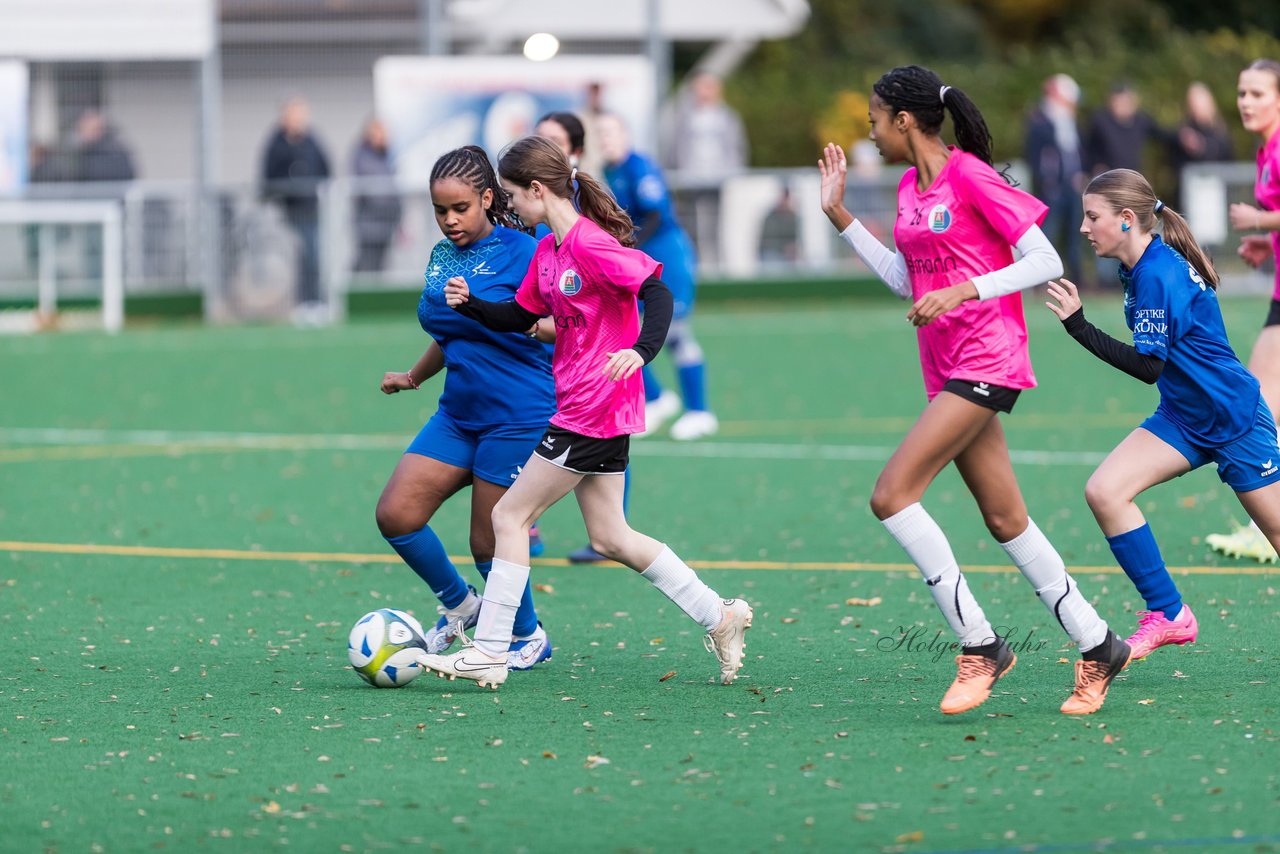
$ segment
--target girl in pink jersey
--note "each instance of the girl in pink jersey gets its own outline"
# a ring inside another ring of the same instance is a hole
[[[1238,231],[1251,232],[1243,237],[1238,252],[1255,269],[1271,258],[1280,259],[1280,62],[1260,58],[1242,71],[1238,77],[1237,104],[1244,127],[1259,136],[1262,143],[1257,153],[1256,207],[1245,203],[1231,204],[1229,212],[1231,224]],[[1248,368],[1259,380],[1264,400],[1273,413],[1280,412],[1280,335],[1280,267],[1278,263],[1270,310],[1250,356]],[[1260,562],[1276,562],[1277,552],[1254,522],[1229,534],[1211,534],[1205,539],[1211,548],[1231,556],[1252,558]]]
[[[892,69],[875,84],[870,101],[871,137],[886,161],[910,164],[899,186],[894,253],[869,234],[844,206],[846,159],[843,149],[828,143],[821,161],[823,209],[844,238],[897,295],[914,300],[906,317],[916,328],[928,405],[880,474],[871,498],[871,509],[915,563],[961,645],[957,676],[940,703],[946,714],[962,713],[986,701],[995,682],[1017,662],[1014,653],[988,622],[959,569],[944,533],[919,502],[943,467],[953,462],[976,500],[989,529],[1081,651],[1072,694],[1061,707],[1065,714],[1088,714],[1101,707],[1110,682],[1128,662],[1130,651],[1083,597],[1056,550],[1029,517],[1013,471],[998,412],[1010,412],[1021,390],[1034,386],[1020,292],[1062,274],[1062,262],[1038,226],[1048,209],[1033,197],[1010,186],[991,166],[990,137],[979,110],[962,91],[946,85],[930,70],[913,66]],[[958,146],[946,146],[938,134],[949,111]],[[1011,246],[1023,256],[1014,262]]]
[[[499,176],[517,214],[526,225],[546,224],[553,232],[542,239],[514,302],[494,303],[472,297],[464,277],[451,278],[445,289],[447,304],[497,331],[529,330],[541,317],[552,316],[557,330],[553,364],[558,407],[540,444],[494,510],[495,556],[484,590],[474,641],[453,656],[423,655],[422,665],[443,677],[471,679],[494,688],[506,680],[513,622],[530,571],[528,529],[545,511],[572,490],[576,495],[593,548],[638,572],[707,630],[706,645],[719,661],[721,683],[731,684],[741,666],[745,634],[754,615],[744,599],[723,600],[665,545],[630,528],[623,513],[623,490],[630,435],[644,430],[644,393],[639,368],[655,356],[666,337],[673,305],[671,294],[658,278],[662,266],[632,247],[633,224],[600,183],[573,167],[557,145],[541,137],[527,137],[512,144],[500,157]],[[645,300],[644,323],[639,320],[637,300]]]

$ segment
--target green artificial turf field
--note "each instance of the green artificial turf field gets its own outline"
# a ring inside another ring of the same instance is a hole
[[[837,303],[705,305],[697,321],[722,432],[712,440],[680,445],[659,434],[633,444],[632,523],[685,556],[722,595],[746,595],[756,609],[742,679],[721,687],[694,624],[620,566],[568,567],[558,558],[585,540],[574,505],[559,504],[541,522],[548,553],[533,567],[539,611],[555,646],[554,659],[492,691],[426,676],[399,691],[367,688],[346,665],[347,629],[368,609],[394,606],[434,619],[431,594],[389,551],[373,524],[374,503],[401,450],[432,410],[439,383],[388,399],[376,391],[382,371],[407,368],[425,344],[408,302],[402,314],[329,330],[134,328],[122,335],[73,334],[0,338],[0,764],[0,851],[44,851],[905,851],[1280,851],[1280,595],[1276,570],[1209,554],[1201,540],[1245,515],[1212,471],[1197,471],[1140,499],[1202,629],[1196,645],[1161,650],[1117,680],[1101,713],[1075,720],[1057,712],[1071,685],[1074,652],[986,531],[959,477],[947,470],[926,496],[989,616],[1019,643],[1019,663],[982,708],[947,719],[936,704],[955,672],[943,622],[915,571],[865,506],[879,468],[923,405],[913,334],[897,302],[853,299]],[[1029,507],[1105,617],[1126,635],[1142,602],[1115,567],[1081,495],[1090,468],[1154,407],[1156,393],[1085,354],[1034,296],[1027,301],[1039,387],[1004,422]],[[1247,353],[1266,307],[1260,299],[1224,301],[1236,347]],[[432,523],[460,563],[467,547],[465,495]],[[1091,320],[1120,332],[1118,301],[1089,299]]]

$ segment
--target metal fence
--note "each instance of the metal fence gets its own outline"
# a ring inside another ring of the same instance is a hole
[[[126,294],[201,293],[205,298],[207,315],[216,321],[284,317],[305,299],[304,276],[314,275],[319,301],[329,306],[326,317],[341,316],[346,292],[417,288],[431,248],[441,237],[432,212],[428,186],[383,179],[339,178],[293,191],[315,196],[314,233],[292,216],[279,186],[269,193],[254,184],[223,185],[213,198],[202,197],[194,185],[182,182],[74,183],[32,185],[26,199],[67,202],[113,200],[120,208],[123,239],[123,275]],[[851,275],[865,270],[834,232],[819,208],[819,182],[815,170],[753,170],[727,180],[712,192],[673,180],[678,209],[687,219],[700,257],[699,272],[703,281]],[[96,297],[102,291],[102,244],[93,227],[10,222],[0,223],[0,300],[32,299],[39,289],[39,270],[54,270],[59,295]],[[1231,229],[1225,213],[1230,202],[1251,201],[1254,172],[1251,163],[1190,166],[1184,178],[1182,207],[1203,244],[1213,251],[1229,291],[1262,292],[1271,288],[1270,272],[1249,270],[1233,251],[1241,236]],[[899,170],[884,169],[850,177],[846,203],[872,232],[891,245]],[[362,246],[359,212],[378,198],[394,198],[399,214],[383,247]],[[52,251],[58,256],[53,261],[40,255]]]

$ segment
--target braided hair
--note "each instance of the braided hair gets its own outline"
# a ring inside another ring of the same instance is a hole
[[[495,171],[485,151],[477,145],[468,145],[443,154],[435,163],[430,174],[430,183],[445,179],[457,179],[470,186],[482,197],[486,189],[492,191],[493,201],[485,213],[491,223],[523,230],[523,226],[510,206],[508,194],[499,184]]]
[[[935,72],[920,66],[912,65],[895,68],[883,75],[873,86],[873,92],[886,106],[892,114],[907,112],[915,118],[918,127],[926,134],[938,135],[945,116],[944,109],[950,112],[955,131],[956,143],[960,149],[977,157],[992,166],[992,140],[984,119],[975,104],[962,90],[945,85]]]

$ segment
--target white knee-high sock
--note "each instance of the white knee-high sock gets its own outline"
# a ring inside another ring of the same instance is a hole
[[[1033,520],[1029,519],[1027,528],[1021,535],[1001,545],[1027,580],[1032,584],[1038,597],[1082,652],[1095,648],[1106,639],[1108,627],[1090,603],[1083,597],[1075,581],[1066,571],[1064,561]]]
[[[716,627],[722,619],[721,599],[718,594],[699,579],[695,572],[665,545],[649,567],[640,574],[690,617],[708,630]]]
[[[968,585],[956,562],[944,532],[918,502],[883,520],[884,527],[904,549],[920,571],[936,603],[963,646],[975,646],[991,643],[997,637],[982,610],[970,592]]]
[[[485,583],[483,599],[474,634],[475,647],[494,658],[505,658],[511,643],[514,620],[529,578],[530,568],[495,558]]]

